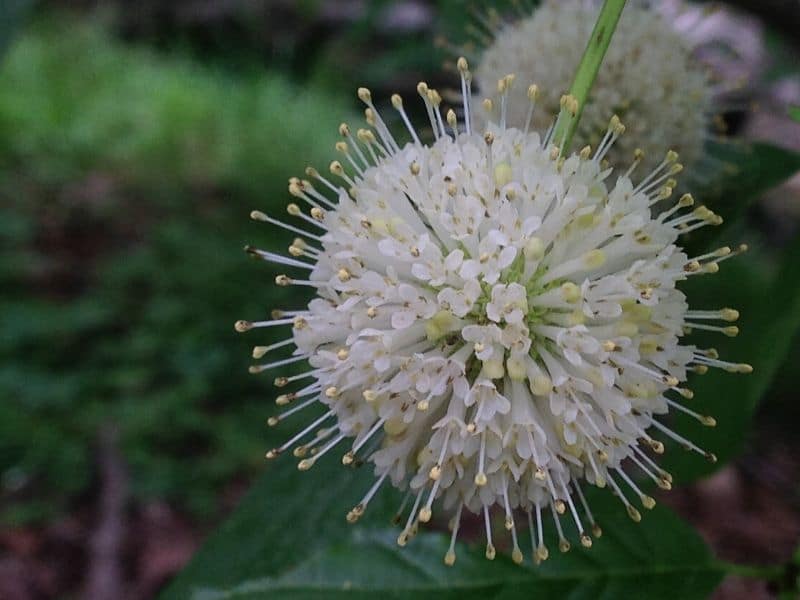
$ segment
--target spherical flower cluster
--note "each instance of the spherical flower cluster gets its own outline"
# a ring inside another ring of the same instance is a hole
[[[655,168],[663,156],[664,147],[677,150],[685,164],[693,165],[702,155],[704,142],[711,129],[714,107],[714,88],[705,67],[695,60],[688,39],[674,25],[680,21],[662,17],[658,9],[640,2],[630,4],[623,13],[584,110],[575,138],[576,145],[597,144],[610,114],[618,114],[628,126],[627,134],[609,152],[607,157],[612,167],[621,168],[629,162],[637,148],[644,152],[643,168],[647,170]],[[492,30],[493,40],[483,51],[475,71],[475,81],[482,96],[494,96],[497,73],[515,72],[522,79],[536,83],[539,88],[538,110],[533,120],[534,127],[541,130],[549,126],[558,110],[561,91],[569,88],[596,21],[599,3],[588,0],[550,0],[542,3],[531,15],[510,24],[486,25]],[[508,117],[509,125],[522,128],[526,118],[525,90],[512,91]]]
[[[720,361],[715,352],[682,343],[690,329],[703,329],[736,335],[734,309],[690,310],[677,284],[690,277],[717,272],[720,263],[738,252],[727,248],[690,258],[676,245],[680,235],[722,220],[685,194],[669,209],[654,215],[653,206],[671,195],[680,166],[672,151],[644,177],[634,177],[638,159],[627,170],[613,174],[603,162],[625,127],[612,117],[598,146],[565,157],[546,135],[505,126],[511,76],[505,77],[500,123],[475,131],[468,64],[460,59],[464,122],[450,109],[443,117],[440,94],[423,83],[417,88],[426,106],[435,141],[426,146],[413,126],[398,95],[391,99],[412,140],[402,146],[392,135],[365,88],[359,91],[370,127],[353,132],[346,124],[340,127],[342,160],[330,164],[331,179],[309,167],[307,180],[291,179],[289,190],[309,211],[292,202],[287,211],[299,221],[295,226],[257,211],[252,216],[298,234],[286,256],[251,248],[253,254],[299,274],[279,274],[276,284],[314,289],[316,297],[302,310],[277,311],[269,321],[237,321],[237,331],[283,325],[292,327],[290,338],[254,351],[256,359],[295,345],[293,355],[252,367],[254,373],[306,360],[308,369],[274,380],[283,390],[276,403],[293,406],[269,420],[272,426],[320,404],[325,409],[267,455],[271,459],[293,448],[303,471],[338,448],[343,464],[368,463],[376,480],[346,517],[355,522],[384,482],[407,492],[398,544],[404,545],[436,509],[453,517],[452,541],[444,562],[453,565],[459,525],[465,510],[482,516],[486,527],[487,558],[495,557],[490,512],[495,506],[504,513],[516,563],[524,559],[517,535],[517,519],[526,515],[535,561],[547,558],[542,522],[549,512],[564,552],[570,547],[562,517],[571,520],[581,543],[588,547],[600,532],[580,486],[611,487],[634,521],[641,519],[635,501],[650,509],[655,503],[635,482],[641,475],[668,489],[672,478],[652,458],[669,438],[713,460],[713,456],[657,419],[671,410],[683,411],[709,426],[715,421],[683,406],[693,393],[683,386],[689,372],[718,367],[734,372],[749,372],[750,366]]]

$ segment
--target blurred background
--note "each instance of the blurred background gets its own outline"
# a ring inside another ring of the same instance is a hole
[[[269,233],[248,220],[248,211],[285,205],[287,180],[309,164],[327,165],[340,121],[359,119],[354,87],[367,84],[378,98],[397,91],[411,95],[418,80],[454,85],[442,66],[451,56],[435,47],[438,34],[458,37],[472,19],[466,3],[441,0],[97,0],[4,0],[0,9],[0,317],[0,599],[79,598],[152,598],[190,558],[204,538],[231,510],[263,465],[265,423],[274,393],[268,381],[246,374],[252,341],[232,332],[234,319],[257,317],[282,302],[270,284],[274,273],[241,252],[248,241],[269,246]],[[796,360],[785,363],[762,402],[740,458],[707,480],[674,491],[664,499],[697,527],[719,555],[730,560],[786,561],[800,537],[800,447]],[[784,106],[800,103],[800,3],[739,0],[725,8],[719,27],[746,43],[729,76],[747,80],[725,116],[734,135],[800,149],[800,126],[787,118]],[[793,238],[800,215],[800,183],[795,179],[765,194],[746,213],[747,238],[760,240],[759,268],[769,269],[771,257]],[[728,580],[717,598],[770,597],[764,584]]]

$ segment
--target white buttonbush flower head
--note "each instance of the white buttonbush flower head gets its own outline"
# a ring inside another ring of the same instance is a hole
[[[406,491],[398,543],[403,546],[436,510],[452,518],[452,541],[444,562],[453,565],[459,525],[466,510],[479,515],[486,525],[486,557],[495,557],[490,510],[503,511],[516,563],[523,560],[517,529],[521,515],[537,562],[549,556],[543,541],[543,519],[554,522],[564,552],[572,529],[585,547],[601,534],[581,489],[585,484],[612,489],[634,521],[641,519],[637,503],[651,509],[655,503],[635,482],[643,475],[669,490],[672,478],[652,460],[671,439],[713,461],[715,457],[658,420],[674,408],[712,426],[715,422],[681,404],[693,394],[684,385],[688,374],[717,367],[734,372],[750,372],[750,366],[720,361],[715,352],[684,343],[686,334],[698,328],[735,336],[736,310],[690,310],[678,284],[688,278],[718,271],[719,263],[739,252],[728,248],[689,258],[677,245],[680,235],[722,220],[684,194],[669,210],[654,213],[653,206],[670,195],[679,166],[672,151],[650,172],[636,177],[637,162],[617,174],[601,164],[625,128],[613,117],[598,147],[565,157],[540,133],[505,126],[508,93],[502,98],[501,123],[476,132],[469,92],[471,76],[465,59],[460,60],[465,120],[459,123],[452,109],[442,116],[440,94],[421,83],[418,89],[428,112],[435,142],[424,145],[396,95],[391,102],[408,129],[411,141],[403,145],[390,133],[366,89],[359,90],[370,129],[341,128],[343,162],[333,161],[328,177],[309,167],[307,180],[291,179],[289,192],[308,207],[289,204],[293,225],[255,211],[252,216],[298,234],[287,256],[254,249],[249,251],[290,271],[276,278],[277,285],[311,288],[317,296],[302,310],[277,311],[269,321],[236,323],[237,330],[290,325],[292,336],[271,346],[255,348],[256,359],[295,345],[294,354],[252,367],[254,373],[307,360],[306,370],[274,380],[283,390],[276,403],[291,406],[268,422],[274,425],[307,410],[315,415],[266,455],[271,459],[293,448],[303,471],[336,451],[345,465],[367,463],[376,479],[346,517],[355,522],[384,483]]]
[[[712,129],[715,89],[705,67],[694,58],[692,42],[676,25],[689,29],[699,27],[694,21],[663,17],[658,7],[649,7],[643,2],[631,2],[623,12],[581,118],[575,137],[576,147],[598,144],[610,114],[618,114],[627,125],[627,132],[609,151],[607,157],[611,165],[618,169],[629,163],[638,148],[644,152],[643,169],[654,169],[663,157],[664,147],[676,150],[685,164],[692,165],[703,155],[703,146]],[[498,73],[514,72],[521,80],[537,83],[539,95],[534,127],[541,130],[547,127],[558,112],[560,91],[569,88],[595,23],[601,3],[588,0],[546,0],[530,15],[508,24],[486,22],[495,39],[482,51],[475,72],[475,81],[482,96],[492,96]],[[525,88],[511,90],[508,111],[508,125],[522,128],[526,118]]]

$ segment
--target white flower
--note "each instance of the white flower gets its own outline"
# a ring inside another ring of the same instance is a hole
[[[428,146],[420,141],[396,95],[392,100],[413,140],[402,146],[389,132],[366,89],[359,90],[371,128],[353,133],[344,125],[339,148],[349,166],[331,163],[334,181],[309,168],[309,180],[291,180],[290,192],[311,207],[308,215],[292,203],[288,210],[299,222],[293,226],[256,211],[252,216],[298,233],[287,256],[251,249],[256,255],[306,275],[278,275],[277,284],[310,287],[318,294],[304,310],[278,311],[268,322],[237,322],[237,329],[291,325],[291,338],[253,352],[257,358],[295,343],[295,354],[253,367],[255,372],[307,360],[308,370],[275,379],[278,386],[294,390],[278,397],[278,404],[293,406],[269,421],[274,425],[302,410],[321,405],[325,410],[267,456],[272,458],[294,447],[303,471],[340,446],[346,446],[343,463],[371,462],[377,480],[347,517],[356,521],[384,481],[407,492],[412,504],[398,541],[403,546],[438,504],[455,518],[451,546],[444,560],[451,565],[463,508],[484,516],[488,558],[495,556],[489,512],[495,505],[505,513],[516,562],[523,560],[516,529],[519,512],[530,522],[535,560],[547,558],[542,531],[542,510],[551,513],[563,551],[569,547],[560,518],[571,518],[585,547],[600,533],[582,494],[581,483],[612,488],[634,520],[641,518],[630,498],[651,509],[654,501],[640,490],[633,477],[646,476],[669,489],[671,478],[649,455],[664,448],[651,434],[676,441],[713,460],[713,456],[655,419],[676,408],[711,426],[714,420],[685,408],[678,400],[692,396],[682,385],[689,373],[714,367],[749,373],[750,366],[720,361],[714,352],[683,343],[687,331],[700,328],[736,335],[734,309],[689,311],[679,281],[718,270],[720,262],[737,253],[727,248],[691,259],[677,246],[679,235],[722,220],[704,206],[690,211],[692,197],[684,194],[672,208],[654,215],[653,204],[669,196],[677,156],[672,152],[639,182],[603,169],[600,162],[624,128],[615,116],[598,148],[563,158],[547,136],[492,124],[487,132],[474,132],[467,61],[460,59],[465,120],[460,124],[452,110],[442,119],[439,93],[419,84],[436,140]]]
[[[662,9],[661,3],[631,2],[624,10],[582,115],[574,141],[575,146],[597,145],[609,115],[618,113],[628,127],[627,134],[608,153],[609,164],[619,169],[630,164],[637,149],[643,150],[643,168],[648,172],[657,166],[666,147],[676,150],[688,166],[703,156],[703,143],[712,130],[716,86],[708,76],[708,68],[697,60],[692,50],[703,42],[691,39],[678,27],[701,29],[702,15],[692,12],[692,20],[675,18],[681,11],[672,3]],[[529,16],[509,24],[495,23],[494,40],[482,51],[475,73],[475,82],[481,94],[488,97],[496,96],[497,73],[513,72],[523,80],[538,84],[536,109],[532,114],[532,127],[541,130],[548,127],[558,112],[561,92],[568,89],[588,41],[601,3],[590,0],[546,0]],[[525,129],[531,103],[526,100],[524,87],[510,93],[507,122],[511,126]]]

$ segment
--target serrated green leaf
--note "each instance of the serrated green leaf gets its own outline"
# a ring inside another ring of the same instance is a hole
[[[733,339],[716,334],[706,335],[692,334],[692,342],[704,347],[712,346],[717,348],[722,359],[752,364],[753,374],[732,374],[719,369],[711,369],[708,374],[691,378],[688,386],[696,392],[690,408],[717,418],[717,426],[713,428],[704,427],[688,417],[676,416],[673,421],[675,430],[717,456],[717,464],[709,463],[694,453],[685,452],[677,447],[670,448],[659,463],[673,473],[677,481],[685,482],[710,474],[741,451],[753,413],[787,355],[794,337],[800,328],[800,238],[784,251],[781,264],[770,272],[768,260],[747,254],[724,263],[720,273],[711,277],[703,276],[687,283],[684,289],[696,308],[716,308],[730,306],[740,310],[741,317],[738,323],[740,334]],[[700,296],[713,305],[701,306],[696,303]]]
[[[345,469],[334,459],[324,461],[308,473],[298,473],[291,458],[283,458],[263,475],[228,522],[217,532],[161,598],[165,600],[236,598],[246,599],[367,598],[383,597],[400,599],[449,598],[586,598],[705,598],[721,579],[722,571],[701,540],[685,523],[661,506],[645,514],[641,524],[630,522],[621,504],[606,491],[590,494],[590,502],[604,532],[589,551],[579,547],[566,554],[557,553],[555,540],[550,540],[551,558],[539,567],[516,566],[504,555],[491,562],[483,559],[483,548],[458,546],[456,566],[449,568],[441,562],[448,544],[446,535],[424,532],[402,549],[394,543],[398,532],[385,529],[397,492],[389,491],[371,503],[364,521],[348,527],[343,516],[370,483],[370,472]],[[529,548],[525,534],[520,542]]]

